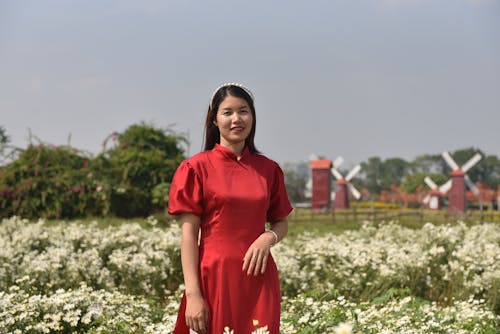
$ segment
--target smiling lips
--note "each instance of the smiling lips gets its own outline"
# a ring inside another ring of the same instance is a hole
[[[238,132],[238,133],[243,131],[245,128],[240,126],[235,126],[237,127],[233,127],[232,126],[231,131]]]

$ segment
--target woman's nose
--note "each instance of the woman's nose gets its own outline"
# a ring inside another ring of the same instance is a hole
[[[241,120],[241,115],[238,113],[234,113],[233,116],[233,121],[236,122]]]

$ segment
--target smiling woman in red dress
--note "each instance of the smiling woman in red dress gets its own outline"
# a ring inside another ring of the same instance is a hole
[[[205,128],[205,150],[184,161],[175,173],[171,186],[169,202],[169,214],[179,215],[182,224],[181,255],[185,286],[174,334],[188,334],[192,331],[209,334],[222,334],[226,326],[234,330],[234,334],[250,334],[255,328],[252,321],[257,320],[260,327],[267,326],[270,334],[279,334],[280,318],[280,287],[277,268],[270,252],[271,247],[286,236],[288,229],[287,217],[292,210],[285,188],[283,173],[278,164],[259,153],[254,144],[256,121],[253,95],[247,88],[237,84],[224,84],[214,92],[207,114]],[[271,229],[265,231],[266,222],[270,223]]]

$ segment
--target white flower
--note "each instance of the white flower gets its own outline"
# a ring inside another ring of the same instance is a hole
[[[351,334],[352,332],[352,325],[351,325],[347,323],[340,323],[338,326],[334,327],[334,333],[337,334]]]
[[[252,331],[252,334],[270,334],[268,330],[268,326],[267,325],[262,327],[255,329],[257,330]]]

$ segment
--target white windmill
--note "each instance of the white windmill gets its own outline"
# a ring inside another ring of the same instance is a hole
[[[309,177],[306,183],[304,191],[304,196],[307,200],[308,199],[312,198],[312,189],[313,185],[312,172],[311,174],[310,172]],[[310,164],[312,161],[318,160],[318,156],[315,154],[313,153],[309,155],[309,160]]]
[[[460,168],[458,165],[447,151],[442,153],[443,158],[452,170],[450,175],[451,177],[449,181],[442,186],[446,186],[449,191],[448,197],[449,199],[449,210],[455,212],[465,212],[465,203],[466,199],[465,192],[465,185],[477,196],[479,193],[478,189],[470,179],[466,173],[482,159],[481,154],[477,153],[464,164]]]
[[[341,165],[344,160],[340,155],[333,163],[333,167],[331,169],[331,174],[335,177],[336,181],[336,189],[335,194],[334,205],[335,209],[346,209],[350,207],[349,200],[349,192],[357,199],[361,198],[361,193],[349,182],[361,169],[361,165],[357,165],[347,174],[345,178],[343,176],[338,170],[339,166]]]
[[[430,209],[437,210],[441,209],[443,201],[443,197],[448,191],[451,186],[451,181],[449,184],[448,182],[439,187],[437,185],[430,177],[426,176],[424,179],[424,181],[431,190],[430,194],[429,194],[423,199],[423,203],[427,205]]]

